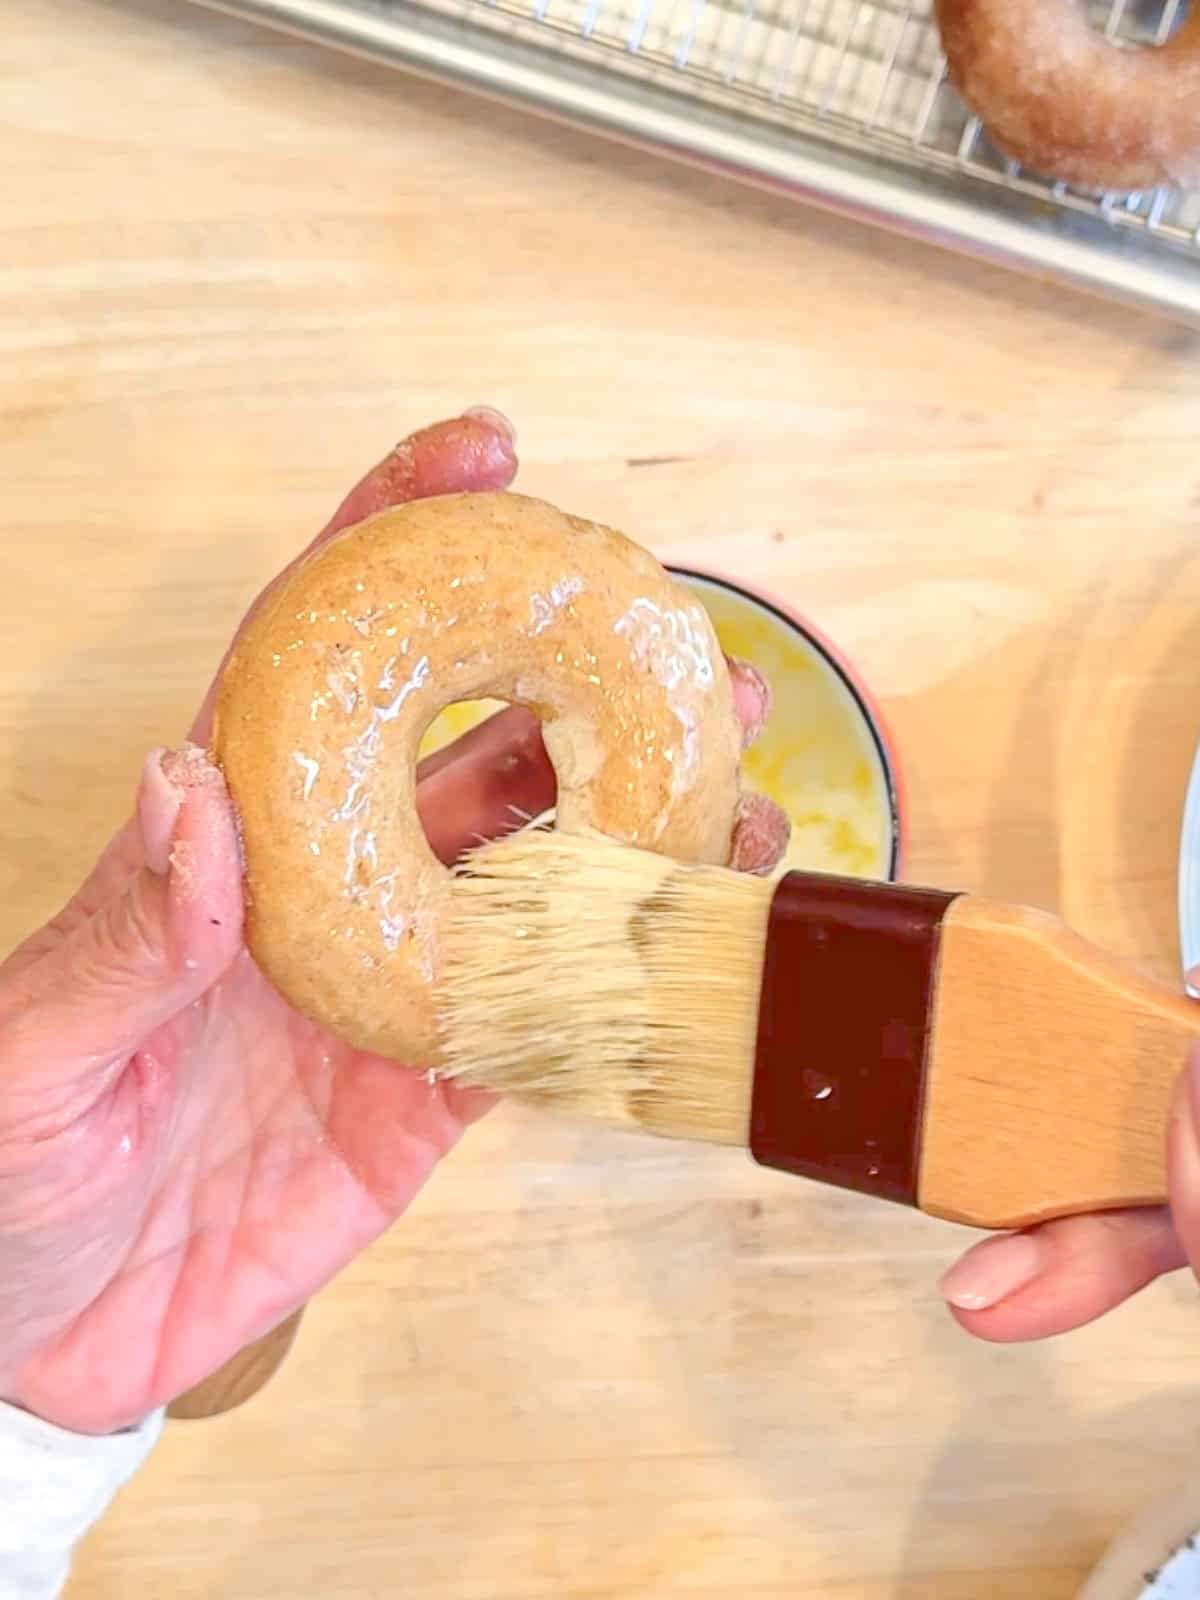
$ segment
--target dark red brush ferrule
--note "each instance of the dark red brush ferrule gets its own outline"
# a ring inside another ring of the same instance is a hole
[[[925,1069],[941,923],[955,895],[895,885],[792,872],[777,887],[770,915],[761,990],[751,1114],[750,1151],[760,1164],[907,1204],[917,1204],[918,1163]]]

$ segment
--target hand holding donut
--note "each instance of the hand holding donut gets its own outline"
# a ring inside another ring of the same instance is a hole
[[[345,1043],[292,1008],[245,948],[241,857],[234,814],[222,774],[205,756],[215,696],[210,692],[187,748],[146,761],[135,811],[67,908],[0,966],[0,1280],[0,1397],[76,1431],[103,1432],[125,1425],[186,1390],[296,1309],[397,1216],[485,1102]],[[423,764],[415,800],[431,845],[442,860],[553,803],[555,779],[533,715],[509,709]],[[426,497],[504,490],[516,471],[511,434],[495,414],[479,412],[427,430],[399,446],[351,492],[317,543],[377,512]],[[733,831],[733,864],[763,871],[782,851],[787,826],[767,804],[749,798]],[[740,724],[750,738],[765,716],[765,689],[755,674],[729,668]],[[273,585],[255,609],[270,609]]]

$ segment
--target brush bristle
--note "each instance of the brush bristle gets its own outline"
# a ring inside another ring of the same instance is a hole
[[[470,855],[454,883],[445,936],[440,1006],[445,1055],[438,1075],[541,1102],[573,1115],[684,1138],[742,1145],[747,1140],[762,958],[773,884],[722,868],[689,866],[597,836],[528,830],[487,845]]]

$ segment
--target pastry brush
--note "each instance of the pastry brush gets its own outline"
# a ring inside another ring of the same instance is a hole
[[[677,1138],[746,1146],[760,1164],[915,1206],[939,1218],[1003,1230],[1077,1212],[1162,1202],[1166,1196],[1165,1142],[1173,1088],[1190,1042],[1200,1036],[1200,1006],[1102,953],[1047,913],[978,897],[796,872],[771,880],[678,863],[595,836],[529,830],[477,850],[456,879],[446,931],[439,1004],[443,1042],[442,1076],[520,1096],[567,1113]]]

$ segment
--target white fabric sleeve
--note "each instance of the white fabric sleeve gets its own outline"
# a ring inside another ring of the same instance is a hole
[[[71,1433],[14,1407],[0,1404],[0,1600],[55,1600],[65,1585],[75,1544],[99,1520],[120,1488],[133,1476],[155,1445],[163,1427],[163,1411],[154,1412],[135,1428],[101,1438]]]

